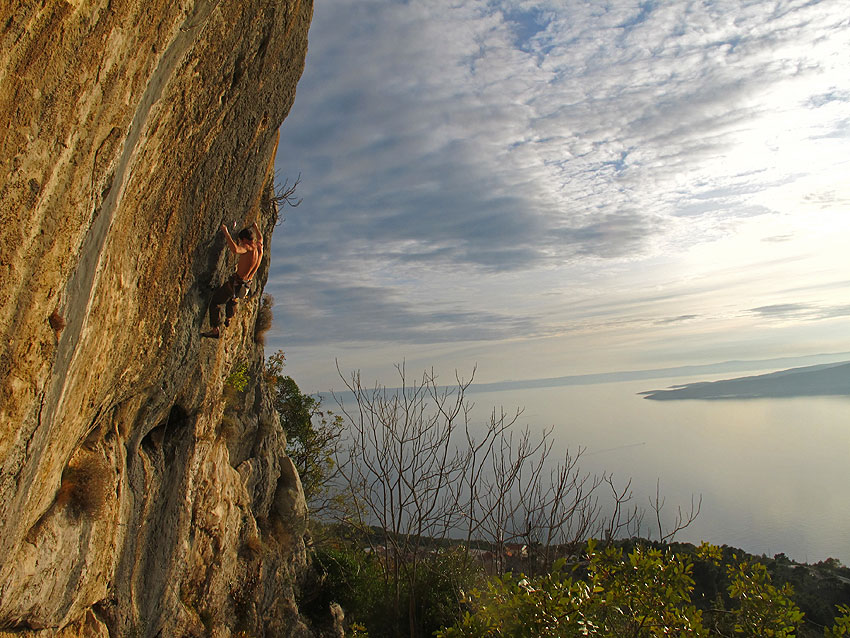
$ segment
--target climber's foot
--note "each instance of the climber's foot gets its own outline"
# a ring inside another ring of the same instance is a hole
[[[211,330],[206,332],[202,332],[201,335],[203,337],[217,339],[221,336],[220,335],[218,328],[215,328]]]

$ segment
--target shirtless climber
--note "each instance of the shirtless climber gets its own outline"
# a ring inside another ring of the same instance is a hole
[[[251,282],[261,262],[263,254],[263,238],[256,221],[250,228],[245,228],[238,235],[238,242],[234,241],[225,225],[221,224],[221,229],[224,233],[227,244],[231,251],[238,256],[238,260],[235,273],[223,284],[214,291],[209,306],[209,317],[211,329],[207,332],[200,333],[205,337],[220,338],[221,306],[225,304],[225,320],[224,325],[228,326],[231,319],[235,313],[236,301],[247,296]]]

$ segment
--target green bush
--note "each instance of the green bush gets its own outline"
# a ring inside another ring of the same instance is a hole
[[[247,387],[249,381],[248,368],[248,364],[243,362],[243,363],[233,369],[225,380],[225,385],[239,393],[244,392]]]
[[[417,614],[422,636],[432,636],[439,629],[453,625],[461,620],[465,607],[464,600],[468,592],[485,584],[485,576],[479,563],[460,548],[456,548],[430,555],[420,563],[415,580],[417,591]]]
[[[735,636],[751,636],[755,638],[790,638],[794,636],[803,618],[803,614],[791,599],[793,592],[791,586],[786,584],[781,587],[773,585],[765,565],[758,562],[744,561],[727,567],[730,579],[729,594],[737,604],[732,616]]]
[[[409,609],[411,602],[410,579],[387,572],[383,560],[360,549],[321,548],[313,554],[313,566],[318,577],[318,586],[312,587],[310,600],[300,603],[308,616],[319,618],[334,601],[344,609],[349,629],[357,626],[374,638],[394,636],[410,636]],[[484,585],[484,577],[479,564],[458,549],[431,554],[417,565],[415,582],[416,595],[412,598],[416,607],[417,625],[415,629],[416,636],[432,636],[440,628],[457,623],[462,618],[465,594],[475,587]],[[400,607],[394,607],[396,585],[400,591]]]
[[[715,617],[724,619],[710,628],[704,626],[702,614],[690,601],[693,588],[692,565],[685,556],[666,550],[637,547],[627,554],[614,546],[598,552],[592,543],[588,547],[586,563],[569,570],[562,560],[551,573],[531,580],[510,575],[493,581],[484,593],[475,593],[470,599],[470,609],[458,625],[437,633],[442,638],[477,638],[510,636],[520,638],[596,636],[602,638],[654,638],[662,636],[743,636],[755,638],[789,638],[795,635],[803,615],[790,599],[790,586],[774,587],[764,564],[748,561],[737,562],[727,566],[729,581],[728,593],[734,605],[728,610],[715,610]],[[840,618],[828,637],[850,635],[850,622]],[[719,549],[704,545],[698,552],[705,559],[719,562]]]
[[[292,460],[299,472],[306,500],[314,516],[320,515],[329,497],[329,488],[336,469],[335,456],[342,434],[343,426],[341,417],[321,408],[321,400],[303,393],[293,379],[283,373],[286,358],[281,350],[267,358],[264,376],[272,392],[274,408],[281,417],[281,424],[287,436],[287,454]]]
[[[850,637],[850,605],[839,605],[838,610],[840,615],[836,617],[835,624],[832,628],[828,628],[825,633],[825,638],[839,638]]]
[[[337,602],[345,611],[347,624],[359,623],[368,627],[370,631],[377,625],[381,629],[386,612],[385,580],[381,569],[375,560],[360,549],[318,549],[313,555],[313,567],[318,578],[318,585],[313,589],[310,599],[302,603],[303,611],[310,617],[320,617],[325,614],[331,603]],[[379,632],[372,635],[386,635]]]

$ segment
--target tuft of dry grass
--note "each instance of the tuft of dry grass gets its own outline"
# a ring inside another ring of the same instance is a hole
[[[65,320],[59,312],[58,306],[48,318],[49,324],[54,331],[55,335],[58,340],[62,331],[66,326]]]
[[[254,333],[255,341],[261,345],[265,345],[265,334],[271,327],[273,319],[273,314],[272,309],[274,302],[273,296],[264,293],[257,314]]]
[[[263,554],[264,550],[264,546],[262,541],[258,535],[251,535],[246,540],[244,544],[245,549],[247,550],[252,557],[257,557]]]
[[[110,469],[104,460],[96,454],[86,454],[74,463],[70,464],[63,474],[61,484],[56,499],[57,506],[68,506],[75,516],[83,515],[95,518],[102,513],[108,500],[112,482]]]

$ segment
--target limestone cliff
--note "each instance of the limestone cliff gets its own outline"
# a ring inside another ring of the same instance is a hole
[[[240,227],[257,218],[268,246],[275,219],[270,193],[277,129],[291,106],[303,67],[312,0],[5,0],[0,11],[0,435],[0,635],[89,636],[262,636],[311,635],[298,617],[294,594],[304,557],[305,507],[297,473],[283,451],[286,442],[261,380],[262,350],[253,340],[259,293],[242,304],[222,341],[200,339],[211,289],[234,268],[217,227],[223,222]],[[239,393],[224,382],[238,370],[249,384]],[[256,279],[265,282],[268,257]],[[221,419],[228,400],[232,416]]]

